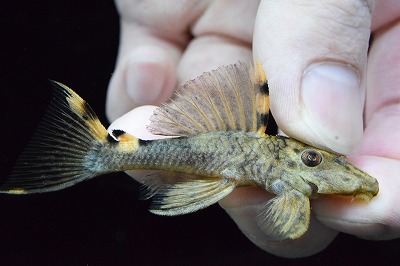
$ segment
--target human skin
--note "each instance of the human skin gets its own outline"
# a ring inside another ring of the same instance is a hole
[[[381,192],[368,204],[336,197],[322,197],[312,201],[312,217],[309,230],[301,239],[279,242],[269,241],[257,226],[255,217],[257,204],[262,204],[273,196],[255,188],[239,188],[219,202],[246,236],[259,247],[278,256],[291,257],[309,256],[323,250],[335,237],[338,231],[352,234],[365,239],[386,240],[400,237],[400,121],[400,2],[396,0],[381,1],[337,0],[225,1],[159,1],[155,0],[141,1],[116,0],[121,22],[121,36],[116,68],[109,86],[107,102],[107,114],[111,122],[118,118],[110,127],[122,129],[142,137],[150,136],[143,128],[153,107],[132,109],[141,105],[150,104],[156,105],[169,97],[177,85],[206,71],[238,61],[250,62],[257,59],[262,65],[269,81],[271,100],[271,110],[278,125],[285,134],[313,145],[349,155],[349,161],[378,179]],[[374,37],[369,48],[368,44],[371,31]],[[140,181],[141,176],[136,173],[132,175]]]

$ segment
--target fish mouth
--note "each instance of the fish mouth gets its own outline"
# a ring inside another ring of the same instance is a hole
[[[365,201],[368,202],[379,193],[379,185],[378,181],[374,178],[372,177],[374,181],[373,183],[368,186],[362,186],[362,188],[354,194],[354,198],[356,199],[360,199]]]
[[[367,202],[368,202],[375,196],[376,196],[377,193],[365,192],[358,192],[354,194],[353,193],[353,198],[357,200],[361,200]]]

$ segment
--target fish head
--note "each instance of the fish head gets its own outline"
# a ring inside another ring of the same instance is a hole
[[[350,164],[345,156],[317,148],[292,139],[287,139],[287,145],[282,151],[281,158],[287,161],[287,166],[285,166],[284,175],[287,175],[284,182],[289,182],[291,186],[301,191],[311,198],[313,198],[323,194],[327,195],[331,194],[348,195],[367,201],[378,194],[379,188],[378,181],[367,173]]]

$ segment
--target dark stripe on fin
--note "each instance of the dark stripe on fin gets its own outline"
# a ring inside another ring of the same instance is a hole
[[[269,89],[268,82],[263,83],[260,87],[260,93],[265,95],[269,95]]]
[[[258,134],[263,135],[265,134],[268,125],[270,104],[269,89],[268,82],[264,71],[260,63],[256,61],[254,77],[255,82],[259,85],[259,91],[256,96],[256,107],[259,118],[259,127],[257,131]]]
[[[108,142],[115,144],[119,143],[120,141],[121,136],[125,134],[125,131],[117,129],[113,129],[115,130],[112,130],[112,132],[108,134],[107,138]]]
[[[269,118],[269,114],[267,114],[263,113],[265,114],[260,114],[260,118],[261,122],[259,123],[261,123],[260,128],[265,127],[266,130],[267,127]],[[265,133],[265,130],[264,131]]]
[[[118,144],[119,142],[115,137],[110,134],[108,134],[107,139],[108,142],[114,144]]]
[[[121,136],[126,133],[125,131],[117,129],[113,129],[115,130],[112,130],[112,135],[117,139]]]
[[[11,175],[0,187],[0,193],[21,194],[45,192],[59,190],[68,187],[98,174],[88,169],[85,164],[86,157],[89,151],[107,139],[108,134],[105,128],[101,124],[96,115],[87,103],[72,90],[63,84],[54,81],[50,81],[53,88],[53,95],[49,108],[42,121],[39,125],[37,131],[25,150],[18,159]]]

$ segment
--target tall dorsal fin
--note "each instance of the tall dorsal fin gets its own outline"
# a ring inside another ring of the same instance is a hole
[[[268,120],[269,108],[269,100],[268,87],[265,76],[260,65],[258,63],[255,69],[246,64],[238,62],[239,63],[221,67],[213,71],[204,73],[196,79],[188,81],[184,85],[180,86],[173,97],[156,110],[151,118],[151,122],[148,128],[153,134],[166,135],[184,136],[214,131],[240,131],[265,133],[266,125]]]

